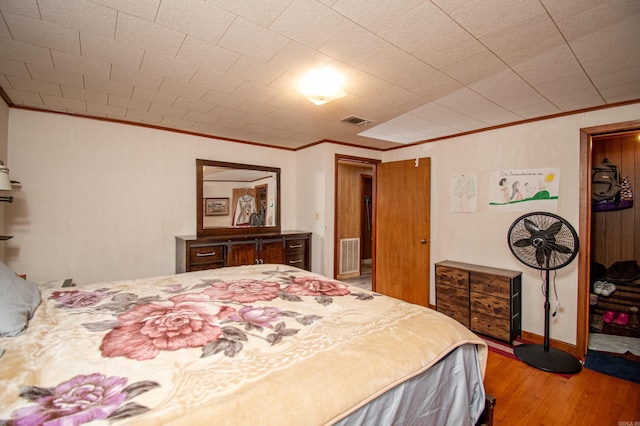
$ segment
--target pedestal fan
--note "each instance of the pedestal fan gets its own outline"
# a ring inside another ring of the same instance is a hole
[[[549,346],[550,286],[549,282],[550,272],[568,265],[577,256],[579,243],[577,234],[573,227],[564,219],[554,214],[545,212],[533,212],[524,215],[517,219],[511,226],[508,232],[508,242],[510,250],[519,261],[528,266],[545,272],[544,292],[545,298],[544,308],[545,312],[544,335],[544,345],[534,344],[524,344],[514,347],[514,353],[517,358],[530,365],[544,371],[568,374],[572,374],[581,371],[581,364],[576,358],[565,352]]]

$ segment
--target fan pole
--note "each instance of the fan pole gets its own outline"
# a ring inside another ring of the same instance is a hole
[[[549,294],[550,286],[549,282],[550,276],[547,258],[546,278],[545,285],[545,301],[544,308],[545,312],[544,333],[544,345],[534,344],[523,344],[514,347],[514,353],[517,358],[529,365],[544,371],[562,374],[574,374],[580,372],[582,367],[581,363],[571,355],[561,350],[550,347],[550,340],[549,336],[550,326],[550,298]]]

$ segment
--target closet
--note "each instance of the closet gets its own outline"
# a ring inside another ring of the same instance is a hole
[[[592,298],[590,302],[589,323],[589,332],[627,336],[640,338],[640,276],[633,280],[628,279],[628,272],[624,280],[612,279],[618,266],[624,266],[625,271],[631,271],[634,263],[640,264],[640,208],[637,197],[640,192],[640,131],[594,136],[592,140],[592,164],[598,164],[606,158],[610,163],[619,167],[621,177],[627,177],[634,195],[634,203],[632,207],[619,210],[591,211],[591,245],[590,249],[591,271],[590,281]],[[594,288],[597,282],[611,283],[615,285],[615,290],[606,295],[601,293]],[[611,321],[606,318],[607,311],[615,313],[614,320],[620,313],[628,315],[628,321]]]

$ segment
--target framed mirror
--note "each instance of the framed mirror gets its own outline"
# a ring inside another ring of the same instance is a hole
[[[197,235],[234,235],[276,233],[280,233],[280,168],[196,159],[197,195]]]

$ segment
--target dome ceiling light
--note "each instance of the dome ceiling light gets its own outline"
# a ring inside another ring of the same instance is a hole
[[[342,85],[344,84],[344,80],[341,74],[331,68],[323,67],[323,68],[310,72],[301,79],[298,86],[297,91],[308,99],[313,103],[317,105],[321,105],[340,98],[348,94],[342,90]]]

